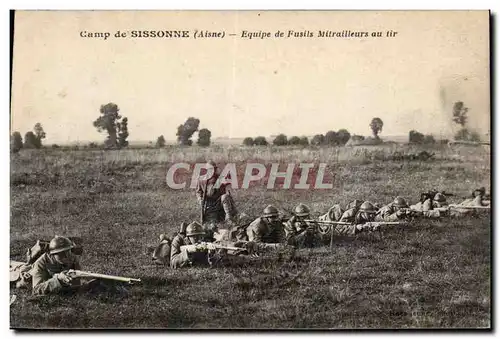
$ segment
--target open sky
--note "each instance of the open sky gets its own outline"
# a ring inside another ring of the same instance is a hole
[[[469,127],[485,135],[490,129],[489,46],[489,13],[485,11],[355,12],[295,11],[200,12],[116,11],[32,11],[16,12],[12,93],[11,129],[23,135],[40,121],[47,134],[46,143],[104,140],[105,135],[97,132],[92,123],[99,115],[99,105],[114,101],[129,120],[129,140],[154,140],[161,134],[168,140],[175,139],[176,127],[191,116],[201,119],[200,128],[210,128],[213,137],[241,137],[284,133],[288,135],[311,135],[344,128],[355,134],[370,135],[369,122],[375,116],[385,121],[382,135],[406,135],[412,129],[439,137],[448,137],[458,128],[451,122],[452,104],[461,99],[469,109]],[[117,30],[129,33],[133,30],[190,30],[190,38],[112,38]],[[318,38],[318,31],[382,32],[384,37],[350,38]],[[225,32],[225,38],[193,38],[194,30]],[[250,39],[241,37],[243,30],[254,32],[271,32],[271,39]],[[315,37],[286,38],[289,30],[300,32],[310,31]],[[81,37],[82,33],[110,32],[109,39]],[[277,30],[284,32],[285,38],[273,38]],[[398,32],[393,38],[385,35],[389,30]]]

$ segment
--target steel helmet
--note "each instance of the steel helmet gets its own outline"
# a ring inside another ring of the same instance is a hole
[[[269,205],[264,209],[262,217],[275,217],[279,215],[277,208],[272,205]]]
[[[49,253],[51,254],[55,254],[69,250],[74,249],[75,245],[71,240],[65,237],[56,236],[56,237],[51,240],[49,244]]]
[[[441,193],[437,193],[434,197],[434,201],[439,202],[444,202],[446,201],[446,197]]]
[[[300,203],[301,204],[297,205],[294,211],[294,214],[297,216],[307,216],[310,214],[310,210],[309,207],[304,204]]]
[[[376,213],[376,210],[373,204],[367,201],[363,202],[365,203],[362,203],[359,210],[361,211],[359,212],[372,213]]]
[[[203,235],[205,234],[205,232],[201,224],[200,224],[196,221],[194,221],[187,226],[186,231],[186,236]]]
[[[403,207],[408,207],[408,205],[405,199],[401,197],[397,196],[399,197],[396,197],[393,203],[396,207],[405,208]]]

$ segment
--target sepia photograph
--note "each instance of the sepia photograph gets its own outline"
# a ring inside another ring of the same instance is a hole
[[[10,223],[9,227],[10,277],[10,329],[17,331],[123,329],[269,330],[492,329],[491,128],[490,38],[492,15],[489,10],[211,10],[11,10],[10,157]]]

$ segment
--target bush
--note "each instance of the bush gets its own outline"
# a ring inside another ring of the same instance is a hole
[[[316,146],[323,145],[325,141],[325,139],[324,135],[320,134],[318,134],[312,137],[310,144]]]
[[[418,132],[414,130],[411,130],[409,133],[409,141],[410,143],[421,144],[424,142],[424,138],[425,138],[423,134]]]
[[[426,135],[423,141],[424,144],[435,144],[436,142],[433,136],[431,135]]]
[[[345,129],[340,129],[337,133],[337,140],[338,144],[343,145],[344,145],[348,142],[351,137],[350,133]]]
[[[156,147],[159,148],[163,148],[165,145],[165,139],[163,135],[162,135],[158,137],[156,143]]]
[[[305,137],[301,137],[300,140],[300,145],[303,146],[307,146],[309,145],[309,141],[307,137],[303,136]]]
[[[288,140],[288,144],[291,145],[300,145],[301,140],[298,136],[294,136],[292,137]]]
[[[279,134],[273,141],[273,144],[277,146],[283,146],[288,144],[287,136],[283,134]]]
[[[253,144],[257,146],[267,146],[268,144],[268,143],[265,137],[261,136],[257,136],[253,141]]]
[[[52,144],[51,146],[53,149],[57,149],[61,147],[60,146],[56,144]]]
[[[243,141],[243,145],[248,146],[253,146],[254,144],[254,139],[250,137],[246,137]]]

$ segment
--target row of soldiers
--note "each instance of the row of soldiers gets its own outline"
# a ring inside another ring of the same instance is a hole
[[[338,203],[333,206],[316,220],[312,220],[310,208],[306,205],[301,203],[296,206],[290,219],[284,221],[275,205],[269,205],[264,209],[262,215],[253,221],[245,214],[237,215],[234,210],[230,209],[231,216],[225,224],[231,226],[226,228],[220,228],[212,221],[203,225],[195,221],[188,225],[183,224],[179,233],[170,241],[165,235],[161,235],[161,242],[153,256],[154,261],[164,264],[169,264],[173,268],[184,267],[207,261],[205,254],[217,249],[216,244],[221,244],[238,247],[243,246],[249,253],[257,248],[261,250],[279,248],[285,246],[291,246],[295,248],[323,245],[332,240],[332,235],[355,235],[362,232],[379,230],[384,224],[403,223],[418,217],[427,218],[440,218],[444,216],[463,217],[476,213],[475,207],[487,207],[491,203],[486,198],[485,189],[481,188],[474,191],[470,198],[457,205],[449,206],[444,192],[437,192],[424,194],[421,201],[414,205],[409,205],[403,197],[396,197],[394,201],[384,206],[377,205],[367,201],[355,200],[349,203],[344,210]],[[228,210],[223,210],[221,214],[225,215]],[[231,207],[235,206],[232,201]]]
[[[188,267],[194,265],[211,265],[221,251],[231,254],[249,254],[289,247],[293,249],[321,245],[332,239],[333,234],[346,235],[354,235],[361,232],[377,230],[381,224],[406,221],[414,217],[437,218],[444,216],[462,217],[476,212],[469,207],[488,207],[490,203],[483,188],[475,190],[471,197],[452,209],[448,206],[444,192],[437,192],[423,196],[420,202],[410,206],[403,197],[397,197],[389,205],[381,206],[368,201],[354,200],[343,209],[338,203],[333,206],[316,220],[312,220],[310,208],[302,203],[296,206],[290,219],[284,220],[275,206],[271,205],[265,207],[261,216],[253,220],[247,214],[238,214],[232,196],[225,185],[216,185],[218,175],[216,170],[211,178],[199,181],[196,192],[202,213],[201,223],[194,221],[189,224],[183,223],[179,231],[172,240],[163,233],[160,237],[160,243],[153,252],[153,260],[157,263],[168,265],[172,268]],[[11,262],[11,283],[18,288],[27,287],[32,289],[33,294],[40,295],[75,289],[82,286],[78,278],[73,278],[67,271],[80,269],[78,246],[69,238],[56,236],[48,245],[46,251],[26,263]],[[216,169],[215,162],[208,163]],[[229,227],[219,227],[225,224]]]

